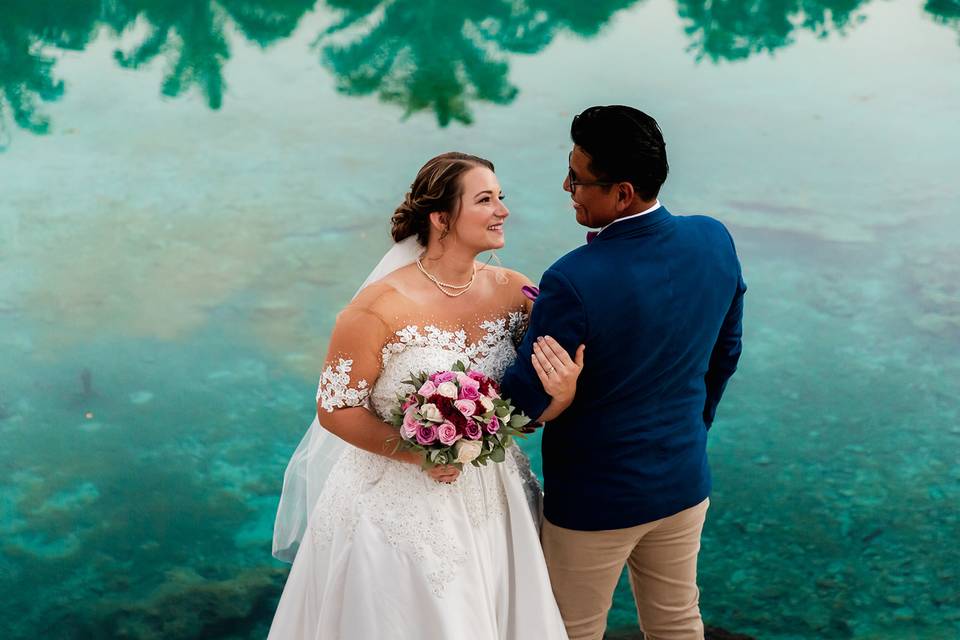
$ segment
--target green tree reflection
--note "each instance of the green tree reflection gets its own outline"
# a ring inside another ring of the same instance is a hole
[[[8,138],[8,117],[20,128],[38,134],[46,133],[50,126],[50,118],[39,111],[40,103],[57,100],[64,94],[65,83],[54,76],[55,57],[49,49],[53,47],[66,50],[82,50],[95,34],[100,4],[99,0],[83,0],[67,3],[61,9],[59,1],[9,0],[3,8],[3,15],[0,19],[0,149],[4,149]],[[56,22],[49,20],[52,14],[58,15]]]
[[[331,0],[327,3],[341,11],[340,20],[319,36],[314,45],[320,49],[323,63],[337,76],[337,90],[350,95],[378,95],[382,101],[402,106],[406,116],[422,110],[431,110],[442,127],[455,120],[465,124],[472,123],[471,102],[510,103],[519,91],[508,79],[507,53],[536,53],[548,45],[559,30],[566,28],[583,35],[593,35],[619,9],[633,4],[636,0],[603,0],[585,5],[581,2],[540,0],[517,2],[505,0],[471,0],[454,4],[433,0]]]
[[[264,47],[277,40],[289,36],[302,16],[313,4],[314,0],[283,0],[278,2],[249,0],[194,0],[187,2],[170,2],[166,0],[120,0],[119,4],[124,15],[135,15],[149,26],[149,33],[130,51],[115,50],[114,57],[121,66],[135,69],[149,63],[162,54],[169,66],[161,87],[162,94],[168,97],[178,97],[191,87],[198,87],[212,110],[222,106],[224,87],[223,67],[231,53],[225,31],[228,21],[232,21],[246,38]]]
[[[865,17],[860,10],[867,0],[678,0],[678,13],[685,23],[684,29],[691,39],[690,49],[698,60],[707,58],[715,62],[723,60],[742,60],[759,53],[771,53],[793,43],[793,34],[798,30],[810,31],[822,38],[833,32],[845,33],[847,29],[863,21]]]
[[[323,65],[333,73],[338,90],[348,95],[373,96],[400,107],[406,115],[430,111],[441,126],[473,121],[472,109],[477,103],[510,104],[519,90],[508,78],[511,55],[539,53],[562,32],[592,39],[617,12],[636,5],[638,0],[469,0],[453,3],[436,0],[326,0],[325,5],[337,12],[336,21],[314,40]],[[316,0],[5,0],[0,17],[0,150],[14,126],[41,135],[52,126],[41,105],[63,97],[67,87],[55,74],[58,50],[81,51],[104,30],[111,38],[130,34],[136,43],[113,52],[117,64],[136,70],[159,60],[166,63],[161,89],[162,96],[178,97],[196,89],[211,109],[222,107],[226,85],[224,68],[231,55],[231,38],[238,36],[263,48],[289,37]],[[847,31],[864,20],[865,0],[677,0],[677,9],[690,40],[689,49],[699,60],[732,61],[789,47],[798,32],[808,32],[820,37]],[[937,22],[960,32],[960,0],[926,0],[925,11]]]
[[[954,29],[960,34],[960,0],[927,0],[924,8],[926,12],[930,14],[936,22]]]

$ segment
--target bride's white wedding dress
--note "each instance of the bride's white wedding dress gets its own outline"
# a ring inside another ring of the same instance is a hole
[[[314,507],[279,604],[270,633],[270,639],[364,640],[383,639],[519,640],[528,638],[565,640],[567,636],[550,585],[531,508],[539,498],[539,487],[525,456],[515,445],[504,463],[477,467],[467,465],[455,484],[439,484],[414,465],[396,462],[349,445],[334,465]],[[463,330],[451,332],[428,326],[408,325],[394,333],[380,352],[381,367],[372,387],[359,377],[352,359],[333,361],[322,377],[317,399],[324,409],[364,405],[386,420],[411,372],[448,369],[458,360],[498,380],[516,356],[512,337],[524,317],[519,312],[480,322],[481,336],[471,341]]]

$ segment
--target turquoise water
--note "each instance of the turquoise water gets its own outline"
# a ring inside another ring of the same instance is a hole
[[[536,278],[555,257],[583,241],[560,186],[565,171],[570,117],[590,104],[633,103],[659,118],[673,169],[661,198],[674,212],[709,213],[725,221],[736,236],[748,284],[744,356],[709,438],[715,485],[700,562],[702,606],[707,623],[763,638],[954,638],[960,635],[960,239],[956,149],[960,147],[960,5],[956,2],[737,2],[604,1],[436,2],[34,1],[18,0],[0,6],[0,608],[0,635],[6,638],[263,638],[286,571],[268,552],[283,466],[311,417],[315,384],[333,317],[388,245],[387,219],[422,161],[440,151],[460,149],[493,158],[513,212],[501,261]],[[635,627],[627,585],[620,585],[610,627]]]

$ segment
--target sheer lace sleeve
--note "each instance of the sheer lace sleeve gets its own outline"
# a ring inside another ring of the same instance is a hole
[[[339,314],[330,341],[325,367],[320,377],[317,394],[318,409],[328,412],[347,407],[355,407],[365,405],[371,389],[379,374],[381,363],[381,349],[388,335],[388,328],[379,315],[364,305],[352,304]]]

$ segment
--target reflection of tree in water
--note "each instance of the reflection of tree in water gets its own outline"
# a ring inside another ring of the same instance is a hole
[[[225,28],[230,18],[246,38],[263,46],[290,35],[301,17],[313,4],[314,0],[284,0],[280,2],[249,0],[199,0],[172,3],[166,0],[119,0],[127,15],[137,16],[149,25],[149,34],[129,52],[115,51],[115,58],[121,66],[135,69],[151,61],[161,54],[166,57],[170,66],[162,85],[163,96],[178,97],[191,86],[197,86],[205,97],[210,108],[217,109],[222,105],[224,82],[222,69],[230,54]]]
[[[96,19],[99,12],[99,0],[86,0],[68,3],[58,14],[58,22],[54,25],[49,22],[50,9],[46,3],[33,0],[11,0],[3,7],[4,15],[0,23],[0,150],[5,146],[7,135],[7,118],[11,117],[17,126],[34,133],[46,133],[50,125],[49,118],[38,111],[40,102],[56,100],[64,94],[64,82],[54,77],[53,70],[56,60],[41,49],[47,45],[69,50],[83,50],[95,31]]]
[[[224,86],[222,68],[230,54],[225,28],[230,21],[246,39],[264,47],[291,34],[304,14],[315,4],[316,0],[196,0],[176,2],[165,0],[9,0],[3,7],[4,16],[0,23],[0,149],[5,141],[7,121],[10,116],[18,127],[34,133],[46,133],[50,126],[49,118],[38,111],[41,102],[58,100],[65,92],[64,82],[54,77],[55,58],[45,48],[80,51],[86,48],[102,25],[118,35],[142,20],[148,35],[128,52],[115,51],[115,59],[124,67],[137,68],[162,55],[171,65],[162,84],[163,94],[174,98],[193,86],[199,87],[211,108],[220,108]]]
[[[474,0],[453,4],[432,0],[330,0],[329,4],[342,12],[339,21],[321,34],[315,44],[321,49],[324,63],[338,77],[338,90],[351,95],[378,94],[383,101],[401,105],[408,115],[421,110],[433,110],[441,127],[454,120],[467,124],[472,121],[469,104],[474,100],[502,104],[511,103],[518,89],[509,82],[506,53],[535,53],[547,45],[559,30],[566,28],[584,35],[594,35],[617,9],[631,5],[636,0],[602,0],[585,5],[579,2],[540,0],[513,2],[506,0]]]
[[[454,4],[433,0],[327,0],[327,5],[340,12],[339,20],[316,39],[324,63],[336,76],[339,90],[350,95],[377,95],[384,101],[400,105],[406,113],[433,110],[440,124],[472,121],[470,102],[510,103],[519,91],[508,79],[508,54],[532,54],[541,51],[562,31],[593,38],[617,11],[634,5],[638,0],[466,0]],[[223,67],[230,56],[230,26],[249,41],[264,47],[290,36],[315,0],[6,0],[0,25],[0,149],[6,137],[9,119],[28,132],[45,133],[51,121],[39,111],[41,102],[57,100],[65,91],[64,83],[55,77],[55,49],[82,51],[103,26],[117,35],[137,26],[144,34],[137,44],[114,53],[119,65],[136,70],[160,57],[168,64],[161,89],[164,96],[175,97],[197,87],[213,110],[221,107],[225,85]],[[789,46],[797,29],[823,37],[863,21],[863,0],[678,0],[678,8],[697,58],[736,60]],[[960,0],[926,0],[925,9],[937,22],[960,31]]]
[[[927,0],[924,8],[933,18],[938,23],[952,28],[960,34],[960,0]]]
[[[678,13],[685,22],[685,30],[692,40],[689,48],[700,59],[706,57],[714,61],[745,59],[757,53],[771,53],[792,43],[794,32],[799,29],[813,32],[819,37],[825,37],[833,31],[844,33],[847,28],[863,21],[865,17],[857,11],[866,0],[697,0],[678,0]]]

